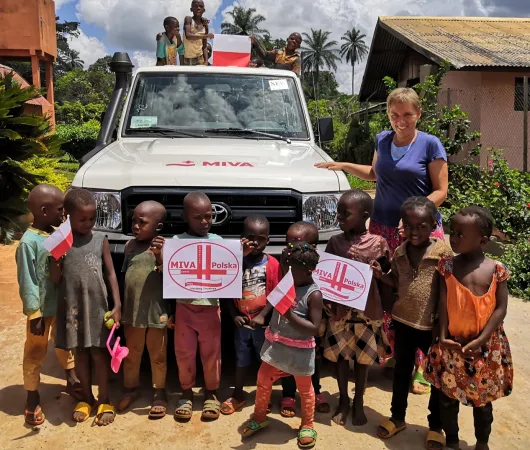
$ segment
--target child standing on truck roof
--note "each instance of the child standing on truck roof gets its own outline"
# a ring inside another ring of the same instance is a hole
[[[181,65],[183,64],[184,46],[180,34],[180,29],[178,20],[174,17],[165,17],[163,24],[165,32],[158,34],[156,38],[157,42],[157,50],[156,54],[157,58],[157,66],[170,65],[177,65],[177,53],[179,56]]]
[[[110,313],[110,317],[118,325],[121,317],[121,306],[119,288],[111,256],[110,248],[106,235],[92,230],[96,221],[96,202],[92,193],[86,189],[74,188],[66,194],[64,205],[66,213],[70,216],[71,227],[73,234],[73,245],[64,258],[62,266],[62,277],[58,299],[57,314],[56,347],[67,350],[75,350],[76,370],[83,392],[83,400],[76,405],[73,414],[74,422],[84,422],[90,418],[92,408],[97,405],[96,424],[102,426],[108,425],[114,421],[116,411],[110,401],[109,383],[110,371],[110,356],[105,344],[110,333],[105,325],[106,315],[109,308],[107,286],[109,286],[114,302],[114,307]],[[91,367],[96,367],[95,380],[100,390],[97,403],[92,393],[92,375]]]
[[[174,320],[174,342],[180,382],[183,393],[181,398],[178,402],[174,415],[175,419],[188,421],[192,418],[193,404],[193,388],[195,384],[196,374],[196,360],[197,346],[199,348],[203,369],[206,393],[202,413],[202,419],[209,420],[216,420],[219,416],[221,405],[217,398],[217,391],[220,382],[221,362],[221,326],[219,302],[218,298],[199,298],[195,299],[177,299]],[[173,237],[177,239],[223,239],[219,236],[209,232],[212,225],[212,206],[208,196],[201,192],[191,192],[184,197],[183,208],[184,219],[188,226],[188,231]]]
[[[125,247],[123,270],[125,275],[124,284],[123,320],[126,342],[130,353],[124,361],[124,395],[117,408],[120,412],[126,410],[138,397],[140,365],[145,345],[147,346],[151,363],[154,398],[149,415],[149,419],[160,419],[166,415],[167,401],[165,387],[167,368],[167,340],[168,302],[163,298],[162,287],[162,248],[165,240],[159,233],[163,227],[166,216],[166,208],[156,201],[146,201],[139,204],[134,211],[132,221],[132,231],[135,238],[128,241]]]
[[[193,16],[186,16],[184,24],[184,65],[208,65],[208,60],[207,39],[213,39],[214,35],[209,33],[208,28],[209,21],[203,16],[205,8],[203,0],[192,0],[190,11],[193,13]]]
[[[256,356],[260,361],[260,352],[265,339],[265,330],[262,325],[252,328],[249,323],[267,306],[267,296],[277,285],[281,276],[280,263],[273,257],[264,253],[265,249],[269,242],[270,224],[266,217],[259,215],[255,215],[245,218],[242,238],[251,244],[252,252],[243,259],[243,271],[242,298],[229,302],[230,311],[236,326],[235,331],[235,348],[237,365],[235,387],[231,397],[224,401],[220,411],[226,415],[232,414],[244,406],[246,402],[243,387],[244,379],[248,368]]]
[[[40,404],[39,388],[41,367],[47,353],[49,339],[55,340],[57,294],[58,290],[57,285],[59,281],[55,275],[54,269],[60,264],[54,260],[43,246],[45,240],[63,220],[64,208],[64,194],[56,187],[43,184],[35,187],[28,196],[28,206],[33,216],[33,223],[24,234],[16,251],[17,276],[19,284],[19,290],[23,305],[23,312],[27,316],[26,335],[23,360],[23,377],[24,387],[27,392],[26,409],[24,415],[26,423],[31,426],[41,425],[46,420]],[[74,357],[70,351],[56,349],[56,355],[61,365],[66,372],[67,390],[73,395],[79,394],[79,385],[74,368]]]

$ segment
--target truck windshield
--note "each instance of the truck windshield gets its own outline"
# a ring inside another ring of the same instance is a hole
[[[186,132],[199,134],[210,133],[215,130],[239,129],[254,130],[293,139],[308,139],[309,135],[296,85],[293,79],[273,76],[232,74],[142,73],[137,78],[132,100],[125,122],[124,135],[129,136],[148,135],[148,129],[164,129],[164,134],[181,132],[180,137]],[[216,133],[211,135],[216,137],[272,139],[263,135],[244,133]]]

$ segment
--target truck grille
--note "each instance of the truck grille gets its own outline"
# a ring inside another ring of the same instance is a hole
[[[302,197],[300,193],[290,190],[260,189],[206,189],[200,190],[210,197],[211,202],[228,208],[229,216],[224,223],[212,226],[211,232],[220,235],[225,238],[239,238],[241,234],[243,223],[246,217],[252,214],[263,214],[270,222],[270,236],[272,241],[284,242],[288,227],[302,218]],[[133,212],[137,205],[144,201],[151,200],[157,201],[164,205],[167,211],[167,217],[162,234],[167,237],[187,231],[183,218],[183,198],[192,190],[184,188],[141,188],[128,188],[122,192],[122,206],[124,221],[124,234],[131,234],[131,224]]]

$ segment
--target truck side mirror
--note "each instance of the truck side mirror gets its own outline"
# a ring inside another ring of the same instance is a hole
[[[331,117],[318,118],[318,123],[319,137],[321,142],[328,142],[333,141],[334,137],[333,120]]]

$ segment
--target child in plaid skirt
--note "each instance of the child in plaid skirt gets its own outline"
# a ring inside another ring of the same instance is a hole
[[[325,307],[329,317],[328,327],[324,342],[324,358],[336,363],[338,387],[340,395],[338,407],[333,417],[333,421],[340,425],[344,424],[350,409],[348,389],[349,361],[355,361],[355,395],[353,401],[352,424],[360,427],[368,422],[364,410],[364,393],[369,366],[379,363],[391,350],[382,326],[384,315],[377,283],[373,278],[371,285],[365,311],[357,310],[338,303],[326,303]],[[367,232],[366,223],[372,212],[373,202],[368,193],[358,190],[351,190],[343,194],[338,205],[338,220],[343,233],[332,237],[328,243],[326,252],[342,257],[369,264],[384,257],[389,258],[389,248],[384,238]]]

